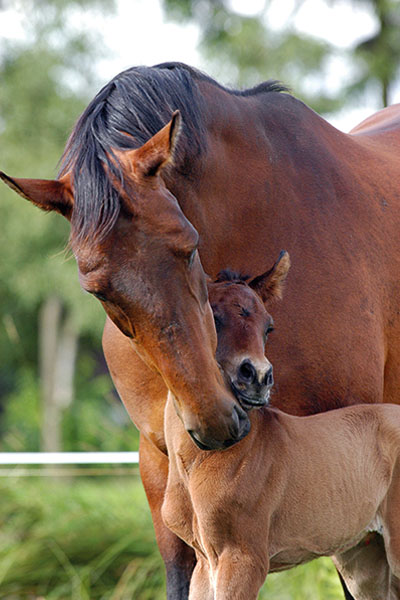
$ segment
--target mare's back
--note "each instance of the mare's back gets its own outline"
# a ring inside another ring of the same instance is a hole
[[[357,137],[359,136],[366,139],[370,139],[373,143],[392,144],[400,145],[400,104],[395,104],[384,109],[372,115],[353,128],[349,133]],[[386,149],[390,150],[390,147]]]

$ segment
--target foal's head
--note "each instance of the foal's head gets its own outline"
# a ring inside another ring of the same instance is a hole
[[[273,329],[273,321],[264,304],[275,298],[280,298],[282,294],[282,286],[290,266],[289,254],[283,250],[277,261],[269,271],[252,279],[229,271],[223,271],[218,275],[216,280],[208,285],[209,299],[214,315],[218,341],[216,357],[227,381],[242,407],[246,409],[263,406],[268,403],[271,389],[273,384],[272,366],[265,355],[265,346],[268,335]]]

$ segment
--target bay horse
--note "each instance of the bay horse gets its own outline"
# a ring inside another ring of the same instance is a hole
[[[66,146],[58,180],[24,179],[0,175],[11,188],[44,210],[59,212],[71,222],[71,241],[83,287],[98,298],[108,314],[102,344],[113,380],[132,420],[140,431],[140,468],[154,522],[158,544],[166,566],[168,599],[186,600],[195,557],[191,549],[165,527],[160,513],[169,468],[163,426],[167,389],[173,392],[177,409],[193,439],[205,449],[225,448],[243,438],[250,428],[247,409],[226,384],[214,358],[216,335],[199,258],[211,278],[226,266],[253,274],[265,271],[265,257],[276,255],[282,246],[288,248],[296,268],[287,288],[284,316],[278,305],[275,316],[281,334],[270,343],[271,361],[277,364],[274,406],[296,415],[312,414],[358,402],[397,402],[400,347],[399,281],[400,263],[400,167],[398,156],[400,141],[400,106],[384,109],[346,135],[333,127],[275,82],[266,82],[248,90],[228,90],[200,72],[181,63],[166,63],[153,67],[134,67],[114,77],[95,97],[79,119]]]
[[[400,597],[400,405],[356,405],[310,416],[297,417],[267,406],[272,383],[271,379],[264,393],[266,408],[250,413],[251,429],[247,437],[228,450],[203,453],[189,438],[175,411],[171,391],[166,405],[165,434],[170,466],[162,513],[166,524],[196,551],[197,562],[190,587],[189,600],[255,600],[268,573],[287,569],[321,556],[337,555],[336,561],[348,562],[350,554],[357,565],[360,561],[353,549],[373,531],[381,531],[387,558],[367,565],[361,560],[357,581],[351,581],[351,591],[357,600],[393,600]],[[248,361],[257,365],[261,357],[267,371],[272,368],[263,352],[272,319],[258,294],[261,288],[264,296],[273,299],[280,292],[289,267],[288,255],[283,253],[279,275],[273,271],[262,278],[249,280],[233,273],[223,272],[208,286],[210,303],[219,324],[216,356],[222,366]]]

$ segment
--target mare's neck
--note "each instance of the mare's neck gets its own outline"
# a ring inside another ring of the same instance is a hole
[[[192,155],[186,162],[191,165],[191,173],[183,174],[176,168],[167,179],[167,185],[178,199],[184,213],[201,235],[200,253],[205,269],[210,275],[227,266],[240,270],[263,270],[265,257],[282,248],[282,217],[286,220],[285,227],[290,237],[297,233],[298,223],[296,212],[301,213],[301,220],[319,225],[311,217],[317,204],[345,201],[348,169],[342,159],[350,142],[349,138],[334,128],[301,102],[286,94],[269,92],[247,97],[235,96],[208,83],[201,83],[207,109],[204,119],[205,152],[198,157]],[[247,265],[243,259],[245,248]]]

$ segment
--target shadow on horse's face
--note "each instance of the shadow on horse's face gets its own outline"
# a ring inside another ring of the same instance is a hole
[[[2,173],[3,180],[20,194],[46,210],[56,210],[71,220],[71,246],[77,260],[81,286],[100,300],[108,315],[122,332],[130,338],[137,352],[149,366],[159,372],[174,398],[175,407],[186,429],[201,449],[219,449],[228,447],[242,439],[250,429],[248,417],[227,387],[215,358],[216,336],[212,312],[208,301],[206,281],[197,252],[198,234],[182,212],[175,197],[167,190],[160,176],[162,169],[172,159],[176,122],[175,118],[140,148],[113,152],[123,177],[113,179],[112,162],[104,171],[118,196],[120,209],[115,220],[107,231],[83,235],[76,202],[74,184],[80,172],[73,178],[68,174],[56,181],[12,179]],[[90,211],[85,207],[84,218],[90,219]]]

